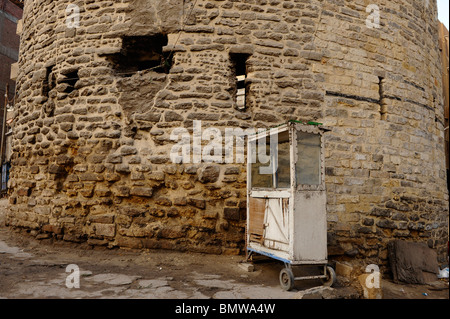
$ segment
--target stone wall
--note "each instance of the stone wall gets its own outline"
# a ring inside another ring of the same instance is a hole
[[[28,0],[25,4],[14,134],[9,225],[30,229],[41,238],[49,237],[110,247],[161,248],[219,253],[241,253],[245,244],[246,175],[245,164],[188,163],[173,164],[168,154],[175,143],[169,138],[174,128],[183,127],[192,132],[196,120],[200,120],[203,129],[214,127],[223,130],[228,127],[254,128],[275,126],[290,119],[318,121],[334,128],[326,137],[326,162],[328,206],[329,254],[335,258],[368,258],[374,262],[385,263],[387,259],[386,242],[395,238],[426,242],[437,250],[442,261],[448,236],[448,196],[445,171],[443,109],[438,42],[436,1],[411,0],[377,1],[381,16],[379,28],[368,27],[367,1],[197,0],[72,1]],[[236,63],[246,62],[246,109],[236,108]],[[67,28],[65,10],[70,2],[80,7],[79,28]]]

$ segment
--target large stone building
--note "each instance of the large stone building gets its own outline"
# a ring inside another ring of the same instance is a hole
[[[261,128],[275,126],[288,120],[315,121],[333,128],[325,137],[328,232],[328,250],[330,257],[385,263],[387,259],[387,242],[395,238],[423,242],[436,249],[441,262],[445,258],[448,236],[448,194],[446,179],[442,85],[436,1],[408,0],[353,1],[293,0],[107,0],[103,1],[25,0],[21,40],[11,178],[9,225],[28,229],[39,238],[55,238],[111,247],[162,248],[218,253],[240,253],[245,245],[246,191],[246,169],[243,163],[173,163],[169,154],[176,141],[170,139],[174,129],[182,127],[192,133],[194,126],[219,128]]]

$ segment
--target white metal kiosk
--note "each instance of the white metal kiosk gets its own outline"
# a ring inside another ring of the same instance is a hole
[[[246,234],[247,260],[251,258],[254,252],[284,262],[285,266],[280,273],[280,283],[284,290],[292,290],[295,280],[312,279],[322,279],[323,285],[332,285],[336,277],[334,270],[327,265],[327,235],[325,173],[322,134],[329,130],[318,123],[310,122],[306,125],[297,121],[289,121],[288,123],[253,135],[248,137],[247,154],[247,223]],[[292,266],[302,265],[318,265],[319,275],[294,277]]]

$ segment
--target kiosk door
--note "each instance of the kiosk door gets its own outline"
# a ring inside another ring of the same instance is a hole
[[[277,129],[265,133],[259,134],[251,140],[249,140],[249,149],[251,159],[250,170],[249,207],[249,220],[248,229],[249,241],[256,242],[265,247],[276,250],[288,252],[290,243],[290,218],[291,176],[291,147],[289,126],[283,128]]]
[[[322,139],[322,132],[316,128],[306,128],[302,127],[295,130],[294,156],[295,168],[295,181],[293,197],[294,215],[293,235],[294,239],[294,260],[300,260],[319,261],[327,259],[327,237],[326,204],[326,195],[324,179],[324,173]]]

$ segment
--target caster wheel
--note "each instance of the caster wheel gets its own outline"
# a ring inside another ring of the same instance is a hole
[[[288,291],[292,290],[294,287],[294,276],[292,270],[288,268],[285,268],[281,270],[279,278],[281,287],[285,290]]]
[[[326,267],[326,272],[327,278],[323,279],[322,280],[323,286],[326,286],[331,287],[336,281],[336,274],[333,268],[329,266]]]

